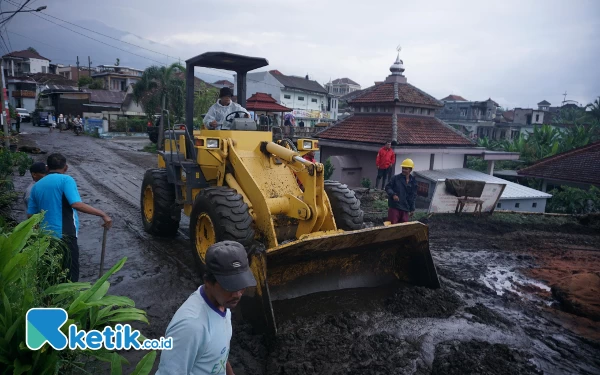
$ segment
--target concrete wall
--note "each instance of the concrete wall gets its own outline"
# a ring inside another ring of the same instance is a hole
[[[320,146],[320,159],[323,164],[330,156],[341,155],[345,155],[354,156],[358,163],[357,167],[361,169],[361,175],[359,181],[363,178],[369,178],[374,187],[377,175],[377,168],[375,164],[377,153],[373,151],[368,151],[356,150],[327,146]],[[336,165],[336,160],[332,158],[332,162],[335,168],[334,172],[331,179],[350,184],[354,183],[354,176],[347,176],[346,181],[342,176],[342,169],[340,165]]]
[[[29,59],[30,63],[30,72],[33,73],[48,73],[49,65],[49,61],[47,60],[31,58]],[[46,66],[44,67],[46,67],[45,71],[43,71],[42,67]]]
[[[544,122],[544,113],[543,111],[539,111],[536,110],[532,111],[532,124],[543,124]]]
[[[281,104],[287,107],[295,109],[314,110],[321,111],[323,105],[326,109],[327,105],[327,99],[325,94],[321,94],[308,92],[291,91],[283,89],[281,91]],[[316,99],[316,103],[312,101]],[[301,97],[304,100],[300,100]]]
[[[501,197],[496,208],[498,210],[518,211],[525,212],[545,212],[546,199],[542,198],[534,199],[502,199]],[[536,203],[536,207],[532,206]],[[518,205],[520,207],[515,207]]]

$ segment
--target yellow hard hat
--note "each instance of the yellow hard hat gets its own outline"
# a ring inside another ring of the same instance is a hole
[[[406,159],[402,162],[401,167],[405,167],[409,168],[414,169],[414,161],[413,163],[412,159]]]

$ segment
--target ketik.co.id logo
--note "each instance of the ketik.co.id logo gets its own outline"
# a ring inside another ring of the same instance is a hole
[[[103,347],[109,350],[135,349],[140,350],[172,350],[172,338],[146,339],[142,344],[138,340],[140,332],[132,329],[129,324],[117,324],[114,329],[108,326],[101,332],[97,330],[88,331],[78,330],[77,325],[71,324],[68,330],[68,337],[60,330],[68,318],[67,312],[60,308],[31,308],[26,315],[26,346],[32,350],[39,350],[46,342],[57,350],[63,350],[68,346],[70,350],[81,349],[97,350]]]

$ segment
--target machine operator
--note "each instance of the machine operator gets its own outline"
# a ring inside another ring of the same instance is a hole
[[[225,120],[228,114],[238,111],[244,112],[247,119],[251,116],[246,109],[240,105],[232,101],[233,91],[228,87],[224,87],[220,89],[219,98],[216,103],[211,106],[203,120],[206,129],[213,130],[230,130],[230,123]],[[239,118],[239,113],[234,116]]]

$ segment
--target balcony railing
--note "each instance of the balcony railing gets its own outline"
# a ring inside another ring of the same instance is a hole
[[[25,90],[16,90],[12,91],[12,97],[17,98],[35,98],[36,94],[35,91]]]

